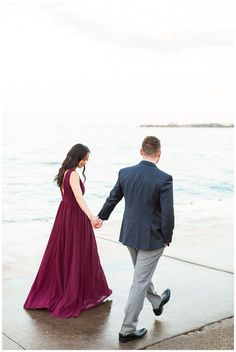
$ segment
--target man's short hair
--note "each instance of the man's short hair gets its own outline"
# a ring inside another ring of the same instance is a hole
[[[148,155],[155,154],[160,150],[161,146],[160,140],[154,136],[148,136],[143,140],[142,144],[142,148],[144,153]]]

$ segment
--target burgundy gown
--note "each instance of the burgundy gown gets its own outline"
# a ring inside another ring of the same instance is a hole
[[[93,308],[113,293],[108,287],[104,273],[100,263],[96,241],[90,220],[77,203],[69,182],[70,175],[73,170],[68,170],[64,178],[64,194],[57,213],[50,237],[36,277],[23,308],[30,309],[34,309],[47,308],[52,315],[56,317],[77,317],[84,311]],[[80,184],[83,194],[85,190],[84,185],[80,179]]]

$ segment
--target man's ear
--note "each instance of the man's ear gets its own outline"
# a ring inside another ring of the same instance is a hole
[[[141,156],[143,156],[144,155],[143,150],[141,147],[140,152]]]

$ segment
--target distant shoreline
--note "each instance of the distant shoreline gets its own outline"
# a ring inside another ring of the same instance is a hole
[[[167,125],[161,124],[143,124],[139,126],[142,127],[178,127],[197,128],[201,127],[210,128],[234,128],[234,124],[223,124],[215,123],[197,124],[179,124],[171,123],[169,124],[165,124]]]

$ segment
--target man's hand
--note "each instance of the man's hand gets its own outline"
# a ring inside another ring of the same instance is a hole
[[[93,226],[93,227],[97,229],[101,227],[103,224],[103,222],[100,218],[96,217],[96,221]]]
[[[96,229],[100,229],[101,226],[102,228],[103,221],[101,219],[97,218],[97,220],[98,220],[96,225],[93,227]]]
[[[93,215],[90,219],[91,223],[94,228],[98,228],[96,227],[100,225],[100,223],[98,217],[94,216]]]

